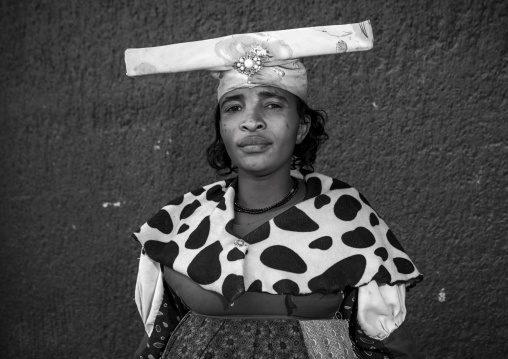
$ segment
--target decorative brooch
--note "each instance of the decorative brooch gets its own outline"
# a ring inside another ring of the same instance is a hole
[[[234,242],[234,244],[236,247],[240,247],[247,246],[247,243],[242,239],[236,239]]]
[[[252,75],[256,73],[262,69],[264,64],[264,60],[268,57],[267,50],[259,45],[254,45],[251,47],[251,51],[240,57],[237,62],[234,63],[233,68],[237,70],[237,71],[250,77]]]

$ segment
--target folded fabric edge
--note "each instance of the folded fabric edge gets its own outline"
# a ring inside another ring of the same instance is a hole
[[[386,285],[393,286],[402,284],[406,284],[406,291],[408,291],[413,288],[424,279],[423,275],[419,273],[417,276],[412,278],[394,281],[388,282],[381,281],[375,278],[374,277],[367,281],[367,282],[360,285],[356,286],[356,288],[359,288],[367,285],[373,281],[375,281],[379,285],[385,284]]]

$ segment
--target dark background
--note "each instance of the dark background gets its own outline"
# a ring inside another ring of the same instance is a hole
[[[215,81],[205,71],[130,79],[125,74],[123,51],[129,47],[144,47],[198,40],[238,33],[356,22],[371,19],[376,41],[373,51],[307,59],[311,107],[327,110],[330,116],[328,130],[331,138],[322,151],[315,170],[342,179],[360,189],[390,225],[426,279],[407,295],[408,323],[425,358],[500,358],[506,356],[508,335],[506,263],[508,223],[507,168],[508,1],[265,1],[251,0],[219,2],[159,1],[33,1],[1,0],[0,140],[1,152],[0,224],[1,358],[130,358],[144,332],[133,300],[139,247],[129,235],[170,199],[199,186],[217,180],[205,162],[204,149],[214,135],[209,115],[216,102]]]

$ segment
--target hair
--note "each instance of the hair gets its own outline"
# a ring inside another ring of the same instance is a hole
[[[315,110],[310,108],[304,101],[297,97],[297,113],[301,120],[307,123],[310,121],[310,129],[303,141],[295,146],[291,165],[291,169],[297,169],[301,171],[313,172],[318,150],[321,146],[329,137],[325,130],[325,124],[328,119],[327,113],[322,110]],[[207,159],[209,164],[216,172],[220,176],[225,176],[237,171],[237,167],[232,162],[227,152],[220,133],[220,105],[217,104],[212,115],[214,122],[216,136],[214,141],[207,149]]]

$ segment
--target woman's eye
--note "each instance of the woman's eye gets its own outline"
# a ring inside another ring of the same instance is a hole
[[[282,106],[278,104],[274,103],[270,104],[269,103],[266,107],[270,109],[279,108],[283,107]]]
[[[235,112],[240,110],[241,108],[240,106],[236,105],[232,106],[231,106],[227,108],[226,108],[225,112]]]

